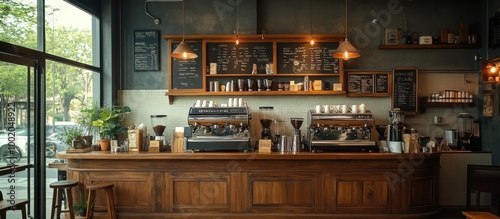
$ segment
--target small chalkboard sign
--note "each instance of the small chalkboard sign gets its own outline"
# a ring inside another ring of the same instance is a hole
[[[159,30],[134,30],[134,71],[160,71],[160,62],[159,57],[160,53],[159,46]]]
[[[318,42],[313,46],[308,43],[303,42],[296,43],[277,43],[277,72],[286,74],[293,73],[321,73],[338,74],[340,71],[340,60],[332,57],[334,52],[339,45],[339,42]]]
[[[252,74],[254,63],[257,67],[257,74],[266,74],[266,64],[273,63],[273,43],[271,42],[241,43],[237,45],[233,42],[229,43],[206,43],[207,66],[207,72],[210,68],[210,63],[217,63],[217,74]]]
[[[394,84],[393,89],[392,104],[392,108],[398,108],[402,111],[404,111],[405,115],[416,115],[418,111],[418,70],[415,68],[395,68],[393,71],[393,82]]]
[[[348,96],[390,96],[390,89],[391,81],[389,75],[389,73],[385,72],[349,72],[348,75],[347,85],[348,89]]]
[[[171,58],[171,68],[170,75],[169,79],[171,80],[170,89],[175,90],[202,90],[203,88],[204,80],[202,60],[202,42],[187,42],[193,50],[198,56],[197,58],[184,60],[184,59]],[[171,50],[175,49],[180,43],[171,43]]]

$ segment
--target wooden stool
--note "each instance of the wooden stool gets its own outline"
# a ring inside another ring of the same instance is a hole
[[[60,216],[61,212],[69,212],[71,217],[69,218],[74,219],[75,217],[73,206],[73,198],[71,190],[71,188],[77,186],[78,182],[77,181],[69,180],[60,180],[62,181],[57,181],[50,184],[49,187],[53,189],[52,205],[51,212],[51,217],[49,218],[53,219],[55,214],[57,215],[55,218],[60,219]],[[66,210],[62,210],[61,208],[64,190],[66,190],[66,199],[68,204],[67,205],[68,208]]]
[[[497,216],[489,212],[467,212],[465,211],[461,213],[465,216],[466,216],[467,219],[499,219],[500,217]]]
[[[27,219],[26,208],[26,204],[30,203],[29,202],[28,200],[24,199],[4,200],[3,197],[1,190],[0,192],[0,219],[6,219],[7,211],[10,210],[21,210],[22,215],[22,219]]]
[[[90,190],[89,191],[87,206],[86,218],[89,219],[93,217],[96,190],[103,189],[106,193],[107,207],[108,219],[116,219],[115,204],[113,190],[114,184],[112,183],[93,183],[95,184],[90,184],[85,187]]]

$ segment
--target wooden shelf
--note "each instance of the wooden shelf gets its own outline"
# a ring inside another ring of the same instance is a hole
[[[379,45],[378,49],[478,49],[481,47],[480,44],[434,44],[430,45],[410,44],[400,44],[398,45]]]
[[[433,107],[455,107],[459,106],[466,107],[474,107],[476,103],[472,102],[428,102],[428,97],[421,97],[420,100],[420,105],[421,107],[420,112],[423,113],[426,111],[426,108]]]
[[[336,91],[327,90],[323,91],[245,91],[223,92],[203,92],[205,91],[194,92],[172,91],[164,93],[169,99],[169,104],[173,104],[174,100],[174,97],[179,96],[269,96],[292,95],[306,96],[311,95],[344,95],[347,93],[344,91]]]
[[[341,75],[339,74],[219,74],[211,75],[207,74],[206,77],[303,77],[307,76],[312,77],[338,77]]]

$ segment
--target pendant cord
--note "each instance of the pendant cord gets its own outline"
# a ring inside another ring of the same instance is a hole
[[[345,23],[345,38],[347,42],[348,36],[347,24],[348,14],[348,10],[347,3],[348,5],[348,0],[346,0],[346,7],[345,14],[346,12]]]
[[[183,1],[183,40],[181,41],[184,41],[185,37],[185,1]]]
[[[310,0],[310,33],[312,37],[313,31],[313,27],[312,22],[313,24],[312,17],[312,0]]]

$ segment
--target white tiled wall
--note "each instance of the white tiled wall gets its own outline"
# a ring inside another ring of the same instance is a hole
[[[330,96],[240,96],[245,100],[252,111],[252,136],[255,140],[260,134],[259,114],[258,112],[259,106],[274,106],[275,119],[287,121],[287,129],[292,130],[289,121],[291,117],[300,117],[307,118],[307,111],[319,104],[356,104],[365,103],[368,109],[374,113],[376,124],[388,124],[388,113],[391,109],[391,101],[389,97],[346,97],[343,95],[334,95]],[[152,132],[150,119],[150,115],[160,114],[164,114],[168,115],[168,126],[165,132],[166,137],[171,139],[174,127],[187,126],[187,116],[189,108],[199,99],[213,100],[218,103],[226,103],[229,97],[219,96],[189,97],[175,97],[174,104],[169,106],[168,98],[165,94],[167,90],[124,90],[122,93],[123,103],[131,107],[132,114],[128,115],[126,119],[127,126],[133,123],[144,123],[148,126],[149,132]],[[477,119],[477,103],[475,108],[452,107],[450,108],[428,108],[425,113],[415,116],[406,116],[406,123],[410,126],[415,128],[425,135],[433,135],[443,133],[445,129],[455,127],[456,116],[461,112],[469,112]],[[477,74],[466,74],[465,78],[471,82],[464,84],[464,75],[455,73],[419,73],[419,96],[425,96],[433,92],[449,89],[468,91],[477,95]],[[441,126],[431,125],[432,119],[435,115],[445,117],[445,121],[448,125]],[[307,119],[302,127],[302,132],[305,133],[308,122]],[[372,139],[376,140],[377,134],[372,134]]]

